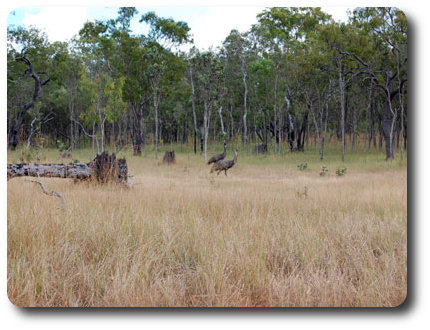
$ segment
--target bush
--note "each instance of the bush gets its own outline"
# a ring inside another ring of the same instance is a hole
[[[308,163],[301,163],[296,166],[300,169],[299,170],[303,171],[306,170],[308,165],[306,164]]]
[[[66,150],[66,145],[62,142],[64,141],[59,140],[55,141],[57,142],[57,148],[58,148],[60,152],[62,152]]]
[[[336,171],[336,175],[338,176],[342,176],[346,174],[347,170],[347,168],[345,167],[341,167],[343,168],[338,168]]]
[[[320,176],[325,176],[328,171],[327,167],[326,166],[322,166],[320,174]]]

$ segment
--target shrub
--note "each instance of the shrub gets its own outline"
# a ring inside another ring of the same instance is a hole
[[[320,176],[325,176],[328,171],[327,167],[326,166],[322,166],[320,174]]]
[[[303,171],[307,169],[307,165],[308,166],[306,162],[305,163],[301,163],[296,166],[300,169],[299,170]]]
[[[347,170],[347,168],[345,167],[341,167],[343,168],[338,168],[336,171],[336,175],[338,176],[342,176],[346,174]]]
[[[61,152],[65,150],[66,150],[66,145],[62,142],[64,141],[59,140],[55,141],[57,142],[57,147],[59,150]]]

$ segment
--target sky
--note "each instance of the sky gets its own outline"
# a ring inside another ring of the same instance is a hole
[[[177,21],[186,21],[190,27],[196,47],[200,49],[207,49],[211,46],[215,48],[220,45],[233,28],[243,32],[249,29],[256,22],[256,15],[264,10],[264,7],[243,6],[237,7],[222,7],[218,6],[206,7],[177,7],[137,7],[139,14],[133,19],[131,27],[135,34],[146,33],[147,29],[144,23],[139,23],[140,14],[154,10],[159,17],[170,17]],[[13,10],[9,15],[7,22],[8,26],[13,25],[35,26],[46,33],[50,41],[67,41],[77,34],[86,21],[102,20],[117,17],[118,7],[24,7]],[[346,21],[346,15],[347,7],[323,7],[323,11],[330,13],[335,20]]]

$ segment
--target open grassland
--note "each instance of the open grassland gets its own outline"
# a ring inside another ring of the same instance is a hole
[[[407,186],[406,161],[385,162],[383,154],[369,153],[349,154],[346,159],[347,174],[341,178],[334,174],[336,168],[343,165],[339,160],[339,151],[328,149],[327,160],[321,163],[316,152],[292,153],[283,157],[243,155],[239,151],[238,164],[228,172],[228,177],[209,173],[209,168],[200,157],[187,152],[177,152],[177,164],[170,166],[156,164],[152,154],[139,158],[124,150],[119,156],[126,156],[134,185],[131,189],[111,185],[105,186],[86,183],[75,183],[71,180],[42,178],[46,188],[63,194],[67,205],[63,208],[59,199],[44,195],[36,184],[17,178],[9,180],[7,190],[8,242],[8,296],[15,305],[23,306],[397,306],[405,300],[407,289]],[[55,150],[44,150],[42,161],[63,162]],[[75,151],[74,158],[88,162],[90,150]],[[19,152],[8,153],[8,162],[19,161]],[[322,178],[319,174],[323,163],[330,172]],[[296,164],[308,162],[308,169],[300,172]],[[227,159],[231,159],[233,154],[229,149]]]

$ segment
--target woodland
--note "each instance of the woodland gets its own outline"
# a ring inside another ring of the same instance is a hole
[[[407,24],[405,14],[396,8],[357,8],[349,12],[348,22],[337,22],[319,8],[267,8],[256,16],[256,23],[246,32],[232,30],[218,48],[200,49],[194,44],[190,25],[131,7],[121,7],[115,19],[86,22],[73,40],[51,43],[46,35],[34,27],[9,26],[7,54],[7,159],[7,288],[9,300],[17,306],[38,307],[393,307],[402,305],[407,295],[407,111]],[[132,33],[131,22],[137,18],[149,28],[145,35]]]
[[[324,159],[325,145],[334,141],[340,145],[340,157],[344,160],[346,150],[353,153],[359,144],[363,150],[377,150],[384,153],[387,160],[393,159],[396,150],[403,159],[407,146],[407,21],[404,13],[396,8],[356,8],[348,13],[348,23],[337,22],[319,8],[268,8],[256,16],[256,23],[246,32],[232,30],[220,47],[201,50],[194,46],[190,28],[187,23],[157,16],[154,12],[139,13],[135,7],[121,7],[115,19],[87,22],[75,38],[66,42],[49,42],[47,36],[35,27],[9,26],[7,53],[7,106],[8,148],[13,151],[18,147],[36,148],[57,147],[70,153],[77,148],[92,148],[94,155],[108,148],[116,152],[128,146],[138,157],[148,149],[154,152],[158,160],[160,147],[181,144],[193,145],[193,153],[200,153],[207,161],[209,145],[229,141],[250,152],[280,155],[293,151],[302,151],[313,140],[320,158]],[[134,35],[130,28],[132,17],[140,17],[140,22],[150,27],[146,35]]]

